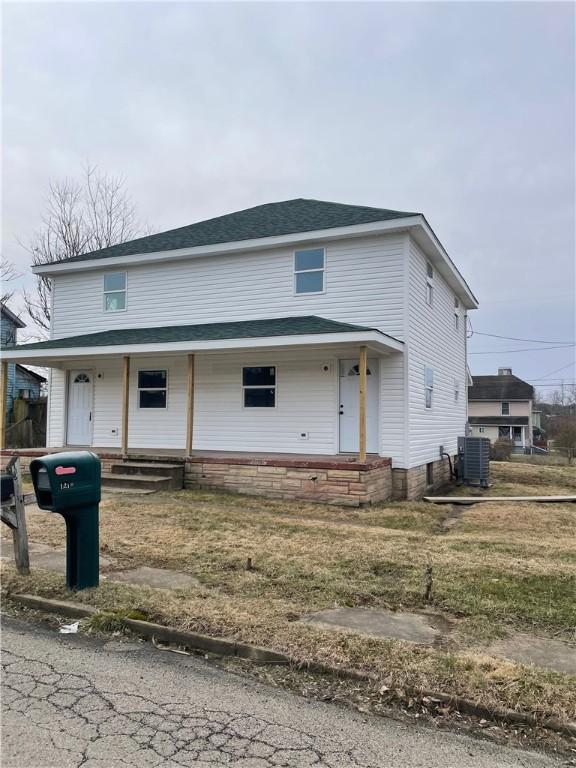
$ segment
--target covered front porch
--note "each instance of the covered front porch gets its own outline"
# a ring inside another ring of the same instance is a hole
[[[101,456],[105,469],[114,462],[158,461],[183,462],[187,487],[219,487],[264,495],[344,501],[356,492],[359,503],[389,494],[391,482],[376,481],[374,474],[390,473],[391,459],[381,427],[383,400],[388,408],[395,395],[386,382],[402,368],[402,343],[376,330],[313,318],[286,319],[227,325],[226,339],[221,326],[188,326],[187,336],[197,336],[200,329],[214,338],[191,338],[184,341],[158,341],[155,332],[169,329],[144,329],[153,340],[134,343],[123,330],[116,332],[115,344],[92,343],[85,337],[68,338],[15,349],[20,359],[50,368],[48,436],[47,451],[89,447]],[[258,324],[262,325],[242,337],[237,327]],[[255,334],[265,322],[269,336]]]

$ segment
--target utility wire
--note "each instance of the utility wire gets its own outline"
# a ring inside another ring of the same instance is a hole
[[[565,342],[545,340],[541,340],[525,338],[511,337],[500,335],[481,332],[476,331],[472,330],[472,335],[488,336],[488,337],[527,342],[549,344],[559,344],[569,346],[575,346],[574,341]]]
[[[576,361],[573,361],[568,364],[549,373],[541,377],[543,379],[547,378],[552,375],[568,368],[575,365]]]
[[[469,352],[470,355],[493,354],[497,354],[501,353],[504,354],[522,352],[526,352],[543,351],[553,349],[566,349],[576,347],[576,343],[571,345],[561,345],[545,347],[525,348],[520,349],[502,350],[486,350],[473,352]]]

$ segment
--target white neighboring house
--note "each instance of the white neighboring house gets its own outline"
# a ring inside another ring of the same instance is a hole
[[[517,449],[523,450],[532,446],[533,429],[541,425],[535,423],[533,408],[534,396],[534,388],[528,383],[513,375],[511,368],[498,368],[498,375],[473,376],[473,383],[468,390],[468,402],[470,433],[474,436],[487,437],[493,442],[500,438],[511,439]]]
[[[10,359],[50,367],[48,447],[88,446],[105,456],[168,455],[186,460],[188,484],[218,485],[207,465],[220,461],[224,486],[258,493],[345,502],[344,495],[358,494],[359,504],[388,496],[414,496],[446,480],[446,454],[457,454],[457,437],[464,434],[467,419],[466,312],[478,306],[475,297],[422,214],[302,199],[262,205],[33,269],[53,282],[53,308],[50,340],[9,350]],[[252,482],[233,482],[246,466],[286,469],[295,489]],[[294,469],[328,470],[301,480]],[[388,465],[389,478],[361,472]],[[348,490],[326,487],[339,478]],[[361,393],[360,381],[366,381],[365,398]]]

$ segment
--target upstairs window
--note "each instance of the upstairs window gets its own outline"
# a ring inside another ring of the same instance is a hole
[[[504,416],[509,416],[510,414],[510,403],[508,402],[502,402],[501,405],[501,415]]]
[[[165,409],[167,406],[167,370],[140,370],[138,373],[138,406],[142,409]]]
[[[297,250],[294,255],[294,273],[295,285],[294,289],[296,294],[322,293],[324,288],[325,253],[324,248]]]
[[[432,266],[428,261],[426,264],[426,302],[429,306],[433,306],[434,295],[434,271]]]
[[[460,393],[460,384],[458,380],[459,379],[454,379],[454,401],[457,402],[459,401]]]
[[[428,410],[432,408],[433,400],[434,374],[433,369],[426,367],[425,370],[425,406]]]
[[[242,372],[243,404],[244,408],[274,408],[276,405],[276,366],[263,366],[261,367],[243,367]]]
[[[458,298],[454,298],[454,327],[456,332],[460,331],[459,330],[460,320],[460,304]]]
[[[126,291],[127,277],[126,272],[113,272],[104,275],[104,312],[111,312],[124,311],[126,308]]]

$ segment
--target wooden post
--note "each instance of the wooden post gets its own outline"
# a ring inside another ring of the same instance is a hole
[[[7,410],[8,371],[8,362],[2,359],[0,375],[0,450],[4,450],[6,447],[6,432]]]
[[[17,571],[24,575],[29,575],[29,556],[27,532],[25,514],[25,501],[22,491],[22,481],[19,457],[12,457],[6,469],[7,473],[12,475],[14,482],[14,495],[1,508],[1,520],[12,529],[14,558]],[[35,503],[35,495],[31,494],[34,498],[30,503]]]
[[[193,442],[194,401],[194,374],[195,358],[194,354],[188,354],[188,377],[187,400],[187,430],[186,451],[186,455],[190,456],[192,452]]]
[[[363,464],[366,460],[366,400],[367,378],[367,346],[360,346],[359,365],[359,461]]]
[[[123,361],[123,388],[122,411],[122,453],[123,457],[126,457],[128,453],[129,405],[130,368],[130,356],[124,356]]]

